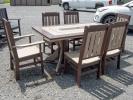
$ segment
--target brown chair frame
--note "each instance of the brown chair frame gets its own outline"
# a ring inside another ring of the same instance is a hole
[[[117,13],[116,16],[116,22],[120,22],[127,21],[129,24],[131,16],[123,14],[121,14]]]
[[[97,68],[97,77],[98,79],[100,76],[102,60],[102,57],[104,53],[104,47],[106,46],[104,46],[106,42],[106,38],[108,37],[108,25],[95,25],[93,26],[87,27],[87,26],[85,27],[83,39],[83,43],[80,48],[79,56],[75,55],[80,59],[76,62],[69,56],[68,56],[70,53],[65,52],[65,60],[64,65],[65,63],[64,69],[68,68],[67,67],[67,63],[73,64],[75,66],[71,66],[76,70],[76,81],[78,86],[80,87],[81,76],[81,73],[83,73],[82,75],[87,74],[89,72],[91,72],[96,71]],[[95,57],[99,57],[99,59],[100,60],[89,63],[85,63],[84,65],[84,60],[91,59],[89,58],[93,58]],[[99,66],[94,69],[94,67],[90,67],[94,65],[97,65]],[[75,51],[70,54],[74,55],[73,54],[78,51]],[[89,71],[87,71],[86,70],[89,68]],[[83,71],[85,68],[85,72],[83,72]],[[92,71],[92,69],[93,68],[93,70]],[[75,59],[75,56],[74,57]]]
[[[59,25],[60,24],[60,17],[58,12],[45,12],[45,13],[42,13],[42,26],[53,26],[53,25]],[[46,43],[44,43],[44,52],[45,52],[45,47],[47,46],[48,47],[51,49],[51,53],[53,53],[54,52],[54,48],[53,47],[56,44],[54,42],[48,42],[47,39],[44,38],[43,39]],[[46,44],[46,43],[48,43]],[[47,44],[49,44],[47,45]]]
[[[105,51],[104,51],[102,66],[102,74],[105,74],[105,66],[106,60],[111,58],[112,59],[116,59],[113,57],[117,57],[117,69],[120,69],[120,63],[121,53],[123,49],[123,44],[126,44],[124,43],[125,41],[125,37],[127,33],[128,23],[128,21],[124,21],[126,22],[118,22],[110,24],[111,28],[110,29],[110,33],[106,39]],[[109,54],[110,51],[114,51],[112,50],[117,50],[119,51],[111,54]]]
[[[42,41],[31,43],[31,36],[34,36],[32,35],[19,36],[15,38],[13,37],[13,33],[11,27],[10,22],[5,19],[3,19],[5,31],[7,39],[7,41],[10,53],[10,67],[13,71],[14,69],[15,75],[16,80],[19,80],[20,78],[20,68],[27,66],[36,64],[40,63],[41,65],[42,74],[44,74],[44,71],[45,71],[46,74],[46,70],[44,70],[44,69],[43,60],[43,54],[41,50],[41,44],[45,42]],[[18,39],[25,38],[28,37],[29,39],[30,44],[29,42],[29,44],[17,45],[15,45],[15,39]],[[22,50],[24,51],[20,54],[22,55],[24,55],[20,57],[19,53],[18,55],[18,50],[26,49],[27,50],[26,48],[31,47],[33,51],[34,50],[36,50],[32,48],[37,46],[38,44],[39,48],[38,47],[37,52],[33,53],[33,52],[29,54],[30,50],[29,52],[27,51]],[[21,63],[21,62],[29,60],[32,60],[33,58],[33,61],[26,63],[22,64],[24,63]]]

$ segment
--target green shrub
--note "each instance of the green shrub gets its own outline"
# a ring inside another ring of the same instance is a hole
[[[10,3],[10,0],[4,0],[4,3]]]

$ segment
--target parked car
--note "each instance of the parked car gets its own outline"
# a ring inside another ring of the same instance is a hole
[[[65,10],[69,10],[69,8],[75,9],[82,8],[96,8],[96,9],[100,7],[111,5],[113,5],[117,4],[117,0],[62,0],[62,2],[58,5],[61,5],[64,9]]]
[[[124,14],[132,16],[131,17],[129,25],[129,29],[133,29],[133,1],[131,1],[127,3],[122,5],[109,6],[105,7],[98,8],[94,17],[94,21],[96,22],[105,23],[110,23],[114,21],[115,19],[116,12],[117,13]]]

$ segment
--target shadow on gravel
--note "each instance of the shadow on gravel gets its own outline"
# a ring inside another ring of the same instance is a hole
[[[121,60],[120,68],[121,68],[120,70],[116,68],[116,65],[112,63],[111,64],[107,66],[106,72],[105,76],[106,75],[110,77],[114,80],[119,82],[127,86],[130,85],[132,85],[133,83],[133,74],[124,70],[122,70],[122,68],[128,67],[132,65],[132,64],[129,63],[123,60]]]
[[[128,35],[129,36],[133,36],[133,30],[128,30],[127,36]]]
[[[121,56],[122,60],[125,60],[133,57],[133,52],[129,51],[130,50],[125,50],[122,54],[122,58]]]
[[[54,79],[58,86],[62,88],[60,89],[66,89],[76,85],[75,81],[74,74],[64,74],[64,75],[56,77]]]
[[[118,71],[113,71],[112,74],[108,74],[108,76],[112,78],[112,79],[121,83],[127,86],[130,85],[132,85],[133,83],[133,74],[129,72],[122,70],[116,70]]]
[[[2,49],[5,48],[7,45],[6,38],[0,37],[0,51],[4,50]]]
[[[87,80],[86,78],[86,83],[82,84],[82,87],[81,88],[89,93],[100,100],[109,100],[114,98],[120,95],[124,92],[123,90],[105,81],[101,79],[97,80],[96,79],[94,80],[87,81]]]
[[[81,83],[82,81],[82,86],[81,88],[86,91],[100,100],[109,100],[114,98],[120,95],[125,91],[121,89],[116,86],[112,85],[114,84],[108,83],[108,82],[101,79],[97,80],[94,78],[93,79],[89,78],[83,77]],[[106,75],[113,79],[114,80],[127,86],[130,85],[132,85],[133,83],[133,74],[131,74],[131,73],[120,69],[119,71],[116,67],[116,63],[111,62],[110,64],[106,65],[107,67],[106,66],[106,71],[105,75]],[[125,61],[121,60],[121,68],[130,66],[131,64]],[[93,76],[94,77],[94,73]]]
[[[32,87],[30,88],[35,88],[36,87],[50,82],[54,80],[52,79],[48,79],[44,76],[42,75],[40,66],[35,66],[37,67],[31,67],[33,68],[29,67],[31,68],[21,69],[20,74],[20,79],[21,80],[17,81],[21,89],[21,92],[24,93],[25,93],[26,89],[27,88]]]

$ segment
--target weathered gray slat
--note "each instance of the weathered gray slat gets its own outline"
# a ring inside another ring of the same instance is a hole
[[[27,0],[27,5],[30,6],[35,6],[35,0]]]
[[[42,0],[42,6],[49,5],[47,2],[47,0]]]
[[[21,5],[21,0],[15,0],[15,4],[17,5]]]
[[[27,0],[21,0],[21,5],[26,6],[27,4]]]
[[[36,6],[42,6],[42,1],[44,0],[36,0]]]
[[[11,4],[9,5],[13,6],[17,6],[21,5],[26,6],[44,6],[54,4],[58,4],[62,1],[60,0],[53,0],[47,1],[49,0],[11,0]],[[27,1],[27,2],[26,3],[26,1]]]

